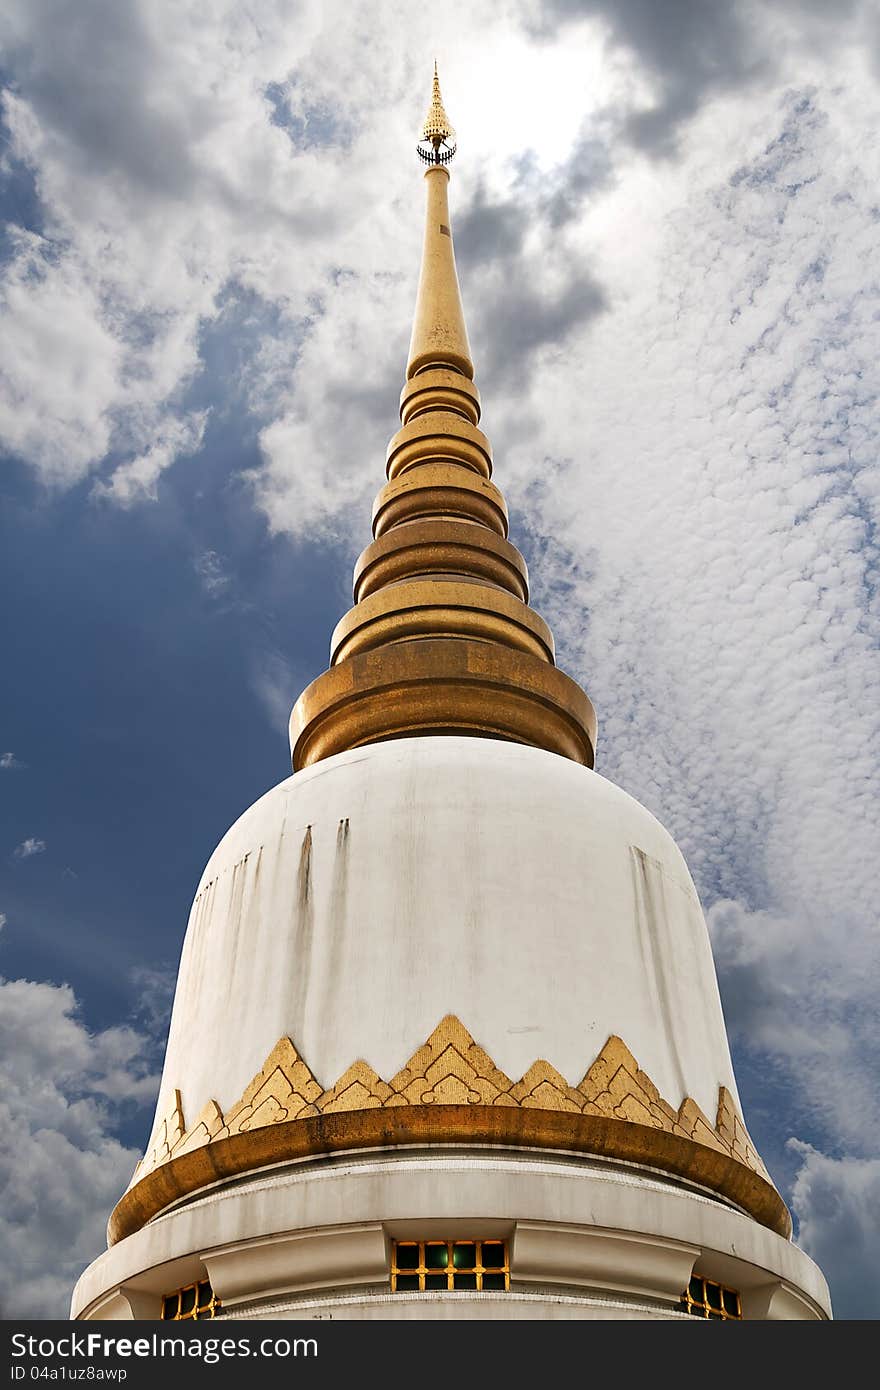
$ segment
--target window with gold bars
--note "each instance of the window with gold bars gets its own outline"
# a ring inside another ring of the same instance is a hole
[[[163,1296],[161,1319],[178,1321],[187,1320],[200,1320],[214,1318],[221,1302],[215,1297],[210,1281],[204,1280],[183,1287],[173,1292]]]
[[[742,1308],[740,1292],[700,1276],[692,1276],[687,1289],[681,1296],[681,1304],[687,1313],[694,1316],[718,1320],[742,1320]]]
[[[449,1240],[393,1241],[392,1246],[391,1286],[392,1292],[423,1292],[456,1290],[483,1291],[508,1291],[510,1278],[508,1242],[497,1239],[479,1240]]]

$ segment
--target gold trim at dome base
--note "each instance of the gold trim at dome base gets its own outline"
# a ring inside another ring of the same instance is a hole
[[[496,738],[535,746],[593,767],[597,720],[591,703],[579,685],[555,667],[527,652],[485,641],[442,637],[401,641],[358,654],[332,667],[309,685],[294,705],[289,726],[293,769],[297,771],[321,759],[366,744],[400,737],[439,734],[460,734]]]
[[[517,1083],[500,1070],[454,1015],[449,1015],[389,1083],[364,1061],[356,1061],[333,1087],[324,1090],[287,1036],[281,1039],[243,1095],[226,1114],[211,1100],[187,1131],[177,1090],[152,1148],[135,1171],[131,1186],[112,1213],[108,1231],[110,1245],[134,1232],[174,1202],[212,1184],[268,1165],[338,1151],[423,1144],[479,1144],[557,1150],[640,1164],[692,1182],[718,1194],[779,1235],[790,1237],[791,1221],[783,1201],[774,1188],[726,1088],[720,1087],[715,1126],[690,1097],[676,1109],[667,1103],[620,1038],[611,1036],[576,1088],[546,1061],[536,1061]]]

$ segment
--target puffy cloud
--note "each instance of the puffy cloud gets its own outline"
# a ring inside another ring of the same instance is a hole
[[[134,1012],[135,1019],[140,1021],[150,1038],[164,1040],[167,1034],[177,974],[176,969],[170,966],[137,966],[129,974],[136,1002]]]
[[[0,769],[5,770],[18,770],[23,768],[27,765],[17,758],[10,750],[0,755]]]
[[[0,305],[6,324],[0,354],[0,434],[8,450],[28,458],[48,482],[74,482],[109,451],[112,432],[110,414],[121,392],[123,346],[108,328],[99,304],[97,288],[89,283],[83,268],[68,258],[55,259],[48,244],[34,234],[17,236],[17,253],[3,276]]]
[[[221,326],[229,292],[255,296],[265,309],[261,369],[296,336],[307,343],[294,380],[260,371],[256,405],[278,419],[264,438],[268,467],[258,498],[281,528],[331,525],[332,513],[361,493],[355,460],[344,455],[332,469],[309,455],[315,382],[340,380],[335,354],[351,335],[369,352],[379,324],[404,323],[411,296],[391,268],[413,264],[419,232],[398,215],[414,178],[398,155],[425,99],[410,55],[432,49],[431,17],[399,2],[386,6],[366,24],[346,6],[344,26],[326,4],[302,4],[294,26],[278,0],[264,0],[252,11],[218,0],[207,24],[200,5],[137,0],[122,12],[108,0],[87,0],[64,15],[65,45],[53,41],[59,20],[56,0],[10,0],[0,24],[12,84],[2,99],[12,157],[33,172],[44,218],[39,231],[14,228],[3,290],[8,327],[0,351],[0,437],[51,485],[68,485],[97,469],[100,494],[124,505],[154,496],[161,472],[202,445],[204,416],[183,403],[203,364],[200,345],[207,325]],[[560,349],[609,302],[577,224],[586,205],[613,184],[626,164],[619,134],[629,128],[645,147],[658,147],[713,99],[785,67],[816,34],[846,52],[863,36],[867,7],[854,0],[835,10],[834,25],[806,0],[769,10],[746,2],[718,7],[678,0],[659,9],[646,1],[527,4],[490,17],[452,0],[445,70],[458,94],[473,156],[458,203],[475,271],[469,308],[474,322],[493,324],[483,341],[486,381],[506,370],[523,374],[543,350]],[[370,445],[369,406],[349,390],[346,402],[351,431]],[[377,387],[391,362],[399,376],[403,345],[385,342],[370,363]],[[291,506],[293,478],[308,489],[301,508]],[[579,23],[576,53],[565,29]],[[548,166],[541,144],[559,151]]]
[[[406,346],[389,336],[386,314],[389,298],[397,305],[396,322],[405,325],[411,312],[410,293],[375,280],[368,284],[351,275],[340,281],[334,295],[332,311],[315,320],[300,351],[293,391],[280,415],[261,431],[260,442],[266,463],[249,475],[257,505],[266,512],[271,529],[302,537],[323,536],[328,539],[363,530],[362,518],[369,515],[370,498],[377,489],[377,461],[383,457],[388,435],[388,404],[399,392]],[[362,368],[365,361],[371,364],[368,377]]]
[[[5,93],[4,112],[15,156],[35,172],[47,222],[44,234],[18,232],[4,279],[7,326],[0,364],[0,433],[9,449],[28,459],[50,485],[68,485],[101,465],[111,452],[119,474],[110,480],[109,494],[121,503],[154,495],[156,478],[177,456],[199,446],[200,420],[180,411],[179,398],[199,366],[198,339],[201,318],[214,312],[214,298],[234,268],[222,223],[236,217],[237,195],[199,150],[201,141],[222,140],[223,103],[211,100],[197,76],[196,36],[182,24],[180,49],[164,40],[154,6],[132,5],[123,12],[98,0],[65,15],[65,58],[49,33],[57,22],[54,4],[10,5],[2,25],[18,90]],[[206,204],[198,195],[208,184],[213,194]]]
[[[729,86],[739,86],[768,69],[769,56],[758,38],[761,26],[750,26],[747,6],[739,2],[720,6],[706,5],[700,0],[668,0],[661,8],[647,0],[550,0],[531,21],[545,35],[573,22],[594,19],[602,23],[612,45],[618,45],[635,54],[651,79],[652,99],[643,110],[632,113],[627,123],[632,140],[646,148],[667,151],[679,125],[711,95]]]
[[[160,474],[179,458],[196,453],[200,449],[207,419],[207,412],[201,411],[174,418],[168,415],[155,426],[150,443],[143,453],[116,467],[109,480],[96,482],[93,491],[94,496],[111,500],[122,506],[129,506],[144,500],[156,500],[157,484]]]
[[[565,32],[572,24],[598,23],[604,30],[611,50],[622,50],[636,59],[648,88],[622,113],[621,131],[638,147],[653,155],[667,156],[674,152],[682,126],[710,99],[731,91],[747,93],[758,81],[767,84],[778,78],[786,55],[802,61],[818,48],[826,55],[855,39],[869,46],[874,10],[869,0],[842,0],[831,9],[821,0],[785,0],[771,8],[755,0],[729,0],[724,4],[707,4],[702,0],[665,0],[661,7],[652,0],[547,0],[544,4],[523,7],[523,23],[546,39]]]
[[[87,0],[64,15],[65,45],[53,41],[59,23],[56,0],[11,0],[0,23],[12,84],[2,98],[12,157],[33,173],[44,219],[39,231],[12,227],[12,254],[2,279],[8,328],[0,348],[0,437],[55,487],[98,471],[97,494],[123,505],[154,498],[161,473],[202,446],[205,415],[185,401],[204,364],[202,342],[207,328],[236,332],[223,315],[230,296],[249,295],[262,318],[261,346],[240,367],[254,409],[274,419],[262,437],[267,465],[254,495],[279,530],[335,529],[339,512],[364,495],[382,445],[370,405],[355,385],[368,361],[376,393],[399,376],[406,345],[389,338],[388,327],[409,317],[412,276],[394,273],[417,255],[418,226],[399,212],[412,204],[413,171],[398,157],[425,99],[410,55],[434,49],[430,17],[398,1],[365,21],[345,6],[345,24],[323,3],[300,5],[295,26],[278,0],[264,0],[252,11],[218,0],[207,24],[200,5],[137,0],[122,12],[108,0]],[[445,65],[473,156],[457,201],[474,271],[469,302],[487,384],[509,372],[522,384],[540,355],[573,347],[577,332],[610,306],[590,242],[577,232],[585,208],[614,184],[625,164],[620,131],[638,127],[642,145],[658,145],[717,94],[735,91],[788,50],[767,38],[781,26],[796,37],[819,26],[828,41],[845,46],[861,35],[863,8],[853,0],[824,25],[820,8],[793,0],[776,15],[744,3],[721,7],[678,0],[659,11],[645,0],[516,6],[490,17],[452,0]],[[321,419],[344,395],[346,425]],[[579,21],[576,52],[564,30]]]
[[[798,916],[781,916],[765,910],[750,910],[738,901],[722,900],[714,902],[707,915],[729,1034],[735,1046],[747,1050],[778,1074],[778,1084],[785,1095],[784,1111],[798,1116],[858,1156],[875,1152],[880,1109],[876,1083],[880,1054],[875,1020],[878,972],[870,934],[858,920],[848,922],[846,959],[841,960],[841,918],[828,919],[804,906]]]
[[[57,43],[57,5],[50,0],[13,0],[0,20],[0,36],[14,83],[2,96],[11,156],[34,175],[44,217],[40,231],[13,227],[3,292],[7,328],[0,351],[0,438],[54,486],[68,486],[92,471],[102,471],[99,492],[124,505],[154,496],[160,472],[200,445],[202,418],[181,403],[201,367],[200,342],[203,327],[218,318],[230,285],[261,297],[293,321],[320,308],[318,300],[359,247],[359,233],[371,211],[365,149],[389,93],[373,89],[356,44],[339,54],[334,30],[317,5],[303,6],[293,26],[286,8],[266,0],[255,17],[230,2],[215,5],[208,25],[200,6],[136,1],[123,12],[105,0],[89,0],[64,15],[64,45]],[[359,110],[358,151],[337,144],[349,107]],[[317,142],[346,156],[330,161],[317,157]],[[381,207],[380,219],[394,229],[393,209]],[[384,75],[394,88],[398,78],[390,61]],[[334,108],[337,122],[319,117]]]
[[[139,1155],[114,1136],[114,1114],[122,1104],[143,1103],[154,1098],[158,1079],[151,1071],[150,1040],[146,1034],[125,1025],[91,1034],[77,1015],[77,1002],[69,986],[0,978],[0,1175],[5,1195],[0,1218],[0,1239],[5,1253],[0,1272],[0,1309],[4,1318],[66,1318],[71,1289],[82,1268],[104,1248],[107,1216],[128,1182]]]
[[[875,1319],[877,1315],[876,1280],[876,1253],[880,1239],[880,1158],[867,1159],[830,1157],[801,1141],[792,1139],[789,1147],[803,1159],[793,1187],[792,1206],[798,1225],[798,1242],[821,1267],[831,1287],[836,1306],[844,1310],[847,1319]]]
[[[4,928],[8,919],[6,913],[0,913],[0,932]]]
[[[677,836],[708,905],[730,1027],[742,1043],[770,1061],[780,1083],[831,1144],[842,1131],[861,1154],[876,1146],[876,903],[880,727],[876,587],[877,452],[880,447],[880,289],[873,264],[878,156],[872,139],[845,96],[809,91],[786,95],[768,137],[763,113],[739,133],[737,156],[708,176],[707,161],[718,156],[714,125],[697,132],[687,161],[693,193],[679,193],[656,230],[617,193],[623,234],[602,265],[614,309],[573,340],[565,361],[540,366],[531,393],[543,403],[536,464],[534,430],[520,442],[514,425],[538,407],[511,398],[505,465],[514,515],[530,517],[535,603],[554,624],[562,665],[582,679],[600,711],[599,768],[649,805]],[[878,95],[865,88],[859,98],[875,111]]]
[[[15,858],[21,860],[26,859],[45,852],[46,848],[46,841],[35,837],[28,837],[15,848],[13,852]]]

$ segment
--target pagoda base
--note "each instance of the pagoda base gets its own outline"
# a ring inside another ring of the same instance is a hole
[[[819,1320],[831,1317],[827,1289],[820,1271],[798,1247],[708,1191],[645,1167],[547,1151],[438,1145],[325,1156],[262,1169],[239,1181],[221,1183],[170,1209],[112,1247],[86,1270],[73,1293],[72,1316],[80,1320],[161,1319],[164,1299],[179,1289],[210,1284],[217,1317],[239,1319],[604,1319],[664,1319],[694,1316],[682,1300],[688,1287],[719,1288],[744,1320]],[[448,1251],[476,1250],[474,1288],[458,1288],[451,1257],[447,1274],[435,1272],[446,1241]]]

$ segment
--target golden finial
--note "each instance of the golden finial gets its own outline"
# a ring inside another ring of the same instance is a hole
[[[456,153],[455,132],[443,106],[436,60],[435,59],[431,104],[422,128],[417,150],[424,162],[431,164],[447,164]]]

